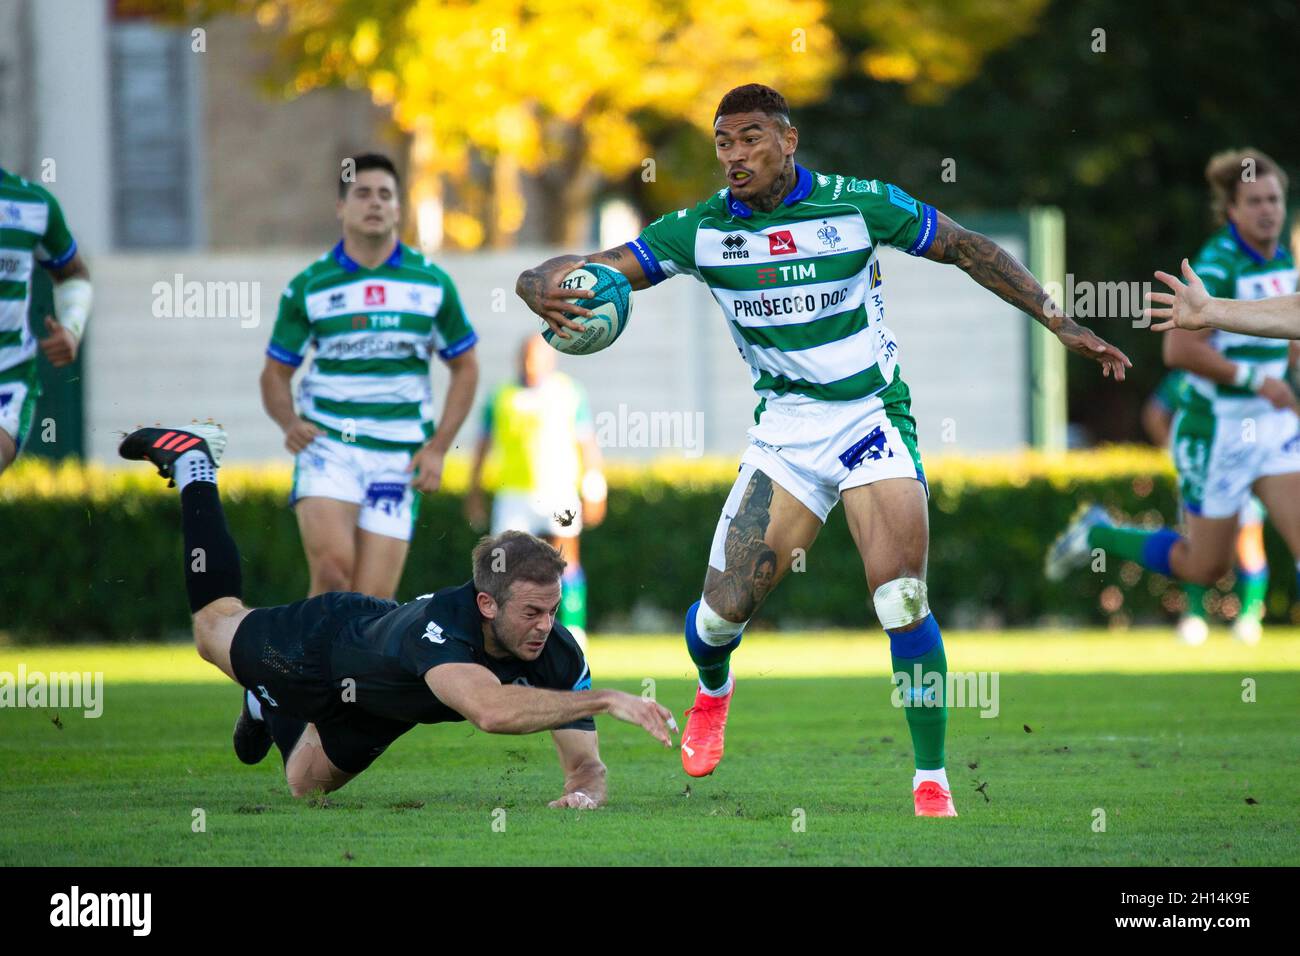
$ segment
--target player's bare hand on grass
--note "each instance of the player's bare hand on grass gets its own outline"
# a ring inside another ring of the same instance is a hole
[[[44,321],[47,337],[38,341],[42,352],[54,367],[63,367],[75,361],[78,349],[78,341],[71,331],[62,325],[52,316],[47,315]]]
[[[565,329],[581,332],[586,328],[578,322],[566,317],[565,313],[575,314],[584,318],[593,318],[595,313],[569,301],[575,298],[588,298],[595,294],[589,289],[566,289],[560,285],[568,275],[585,265],[586,260],[578,256],[560,256],[552,259],[521,274],[517,282],[516,292],[529,308],[541,317],[558,336],[566,339],[571,337]]]
[[[1097,362],[1102,366],[1103,376],[1112,376],[1117,381],[1123,381],[1125,377],[1125,368],[1132,368],[1132,363],[1124,353],[1098,336],[1089,329],[1068,321],[1056,334],[1061,343],[1070,351]]]
[[[559,799],[549,802],[547,807],[554,808],[565,808],[587,810],[599,808],[600,804],[586,793],[580,790],[576,790],[571,793],[567,793]]]
[[[1186,284],[1173,275],[1157,270],[1154,276],[1168,286],[1173,292],[1147,292],[1146,297],[1147,302],[1161,304],[1167,308],[1153,308],[1148,305],[1143,314],[1150,319],[1161,319],[1166,320],[1150,326],[1151,331],[1162,332],[1178,328],[1190,330],[1199,330],[1207,327],[1206,312],[1210,297],[1202,282],[1185,257],[1181,264],[1181,271],[1187,280]]]
[[[318,427],[302,419],[297,419],[285,432],[285,447],[292,454],[297,455],[308,447],[315,439],[324,433]]]
[[[439,490],[445,461],[445,453],[426,444],[413,455],[405,470],[416,473],[410,485],[417,491],[431,493]]]
[[[618,691],[608,691],[608,714],[631,724],[639,725],[667,747],[673,747],[671,733],[677,727],[671,711],[654,701]]]

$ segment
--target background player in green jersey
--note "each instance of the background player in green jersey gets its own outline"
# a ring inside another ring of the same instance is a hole
[[[799,138],[781,94],[753,83],[725,94],[714,116],[715,148],[727,185],[710,199],[652,222],[636,241],[588,257],[558,256],[520,275],[516,291],[558,333],[582,327],[564,313],[590,314],[565,302],[574,294],[561,288],[563,277],[586,260],[617,267],[638,290],[679,273],[692,274],[710,286],[761,398],[739,474],[716,530],[701,598],[685,615],[686,643],[701,680],[681,746],[684,769],[694,777],[711,773],[722,757],[725,722],[734,686],[728,663],[746,624],[802,551],[810,547],[833,505],[841,498],[880,622],[889,634],[895,674],[913,675],[918,667],[936,693],[916,687],[902,699],[915,753],[914,808],[919,816],[955,816],[945,769],[946,659],[938,626],[928,606],[925,581],[928,540],[927,494],[907,388],[898,370],[898,342],[884,322],[884,282],[876,249],[882,244],[962,268],[980,284],[1050,328],[1067,348],[1100,363],[1105,374],[1122,380],[1127,357],[1060,312],[1031,274],[1003,249],[887,183],[812,172],[794,163]]]
[[[37,339],[31,333],[28,320],[35,264],[47,269],[54,281],[55,316],[44,316],[45,337],[39,340],[41,352],[57,368],[74,362],[92,305],[92,290],[87,269],[57,201],[46,189],[0,168],[0,473],[16,458],[32,426],[39,389],[36,362]]]
[[[1253,495],[1239,514],[1240,526],[1236,543],[1236,563],[1234,588],[1239,604],[1233,627],[1234,636],[1246,643],[1256,643],[1260,637],[1268,585],[1268,567],[1264,543],[1264,521],[1266,514],[1262,504]],[[1162,447],[1170,447],[1173,420],[1181,404],[1187,373],[1181,369],[1172,369],[1165,375],[1142,408],[1140,420],[1152,443]],[[1187,605],[1177,625],[1178,639],[1188,645],[1204,644],[1209,632],[1207,600],[1210,587],[1185,581],[1183,585]]]
[[[1205,328],[1171,331],[1163,342],[1166,364],[1188,371],[1188,385],[1173,426],[1172,443],[1188,529],[1185,537],[1168,528],[1149,530],[1113,526],[1100,507],[1085,508],[1055,543],[1047,558],[1047,576],[1059,579],[1088,560],[1094,547],[1181,580],[1209,586],[1230,569],[1240,510],[1254,492],[1296,558],[1300,560],[1300,427],[1294,392],[1285,380],[1290,354],[1289,342]],[[1285,219],[1287,176],[1273,160],[1254,149],[1226,151],[1211,158],[1205,171],[1214,210],[1222,226],[1197,253],[1195,269],[1215,296],[1262,300],[1296,292],[1297,274],[1292,255],[1280,242]]]
[[[418,507],[416,492],[433,492],[439,487],[444,459],[473,402],[477,381],[476,334],[467,319],[451,277],[398,239],[400,208],[398,175],[391,161],[379,154],[358,155],[341,179],[337,211],[344,236],[338,245],[293,279],[282,297],[261,380],[264,408],[285,433],[285,445],[295,456],[293,499],[311,575],[310,595],[339,589],[392,598],[400,580]],[[440,425],[435,429],[430,378],[431,352],[447,363],[450,374]],[[296,409],[289,383],[311,344],[316,349],[312,365],[301,381]]]
[[[476,528],[488,523],[482,486],[483,468],[490,453],[495,458],[496,478],[491,518],[492,535],[512,528],[542,537],[562,553],[566,561],[559,621],[585,646],[587,610],[587,582],[580,561],[579,535],[584,526],[593,527],[603,521],[607,490],[586,393],[579,383],[555,369],[556,353],[539,335],[531,335],[521,344],[518,377],[495,388],[484,407],[481,435],[475,451],[466,503],[467,517]]]

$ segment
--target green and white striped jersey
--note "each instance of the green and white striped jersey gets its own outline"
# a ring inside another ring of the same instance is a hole
[[[652,284],[679,273],[689,273],[707,284],[726,317],[735,344],[750,367],[754,389],[766,400],[783,397],[788,401],[849,401],[876,395],[898,379],[896,338],[885,324],[884,282],[877,256],[881,244],[922,256],[934,238],[937,213],[895,186],[880,181],[814,173],[796,165],[797,183],[782,205],[769,214],[751,208],[724,189],[701,204],[660,217],[629,244]]]
[[[1253,300],[1294,293],[1297,286],[1297,270],[1292,254],[1281,244],[1272,259],[1266,260],[1243,242],[1233,224],[1228,223],[1207,241],[1193,262],[1193,267],[1211,295],[1222,298]],[[1188,372],[1185,405],[1188,411],[1249,417],[1272,409],[1272,403],[1243,387],[1220,384]],[[1230,361],[1258,366],[1270,377],[1285,379],[1289,360],[1289,340],[1254,336],[1215,329],[1207,341]]]
[[[432,352],[446,361],[472,348],[477,340],[450,276],[416,251],[399,243],[390,257],[375,269],[366,269],[345,254],[342,242],[295,277],[283,294],[267,355],[292,367],[302,363],[309,345],[315,344],[315,356],[298,389],[298,412],[333,438],[376,450],[413,450],[434,434],[429,360]]]
[[[78,248],[66,225],[60,206],[48,190],[0,168],[0,382],[35,379],[37,346],[28,322],[34,263],[48,269],[57,269],[71,261]]]

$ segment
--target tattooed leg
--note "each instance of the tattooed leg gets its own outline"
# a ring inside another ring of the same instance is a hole
[[[715,689],[726,685],[730,652],[739,644],[742,629],[790,567],[796,554],[807,551],[822,524],[810,510],[753,465],[745,465],[730,494],[717,529],[701,600],[688,611],[686,626],[687,646],[706,688]]]
[[[755,471],[742,496],[736,514],[729,520],[724,539],[725,569],[709,568],[704,589],[707,602],[724,619],[739,623],[748,620],[774,584],[777,561],[775,552],[764,539],[770,523],[773,486],[771,479],[760,471]]]

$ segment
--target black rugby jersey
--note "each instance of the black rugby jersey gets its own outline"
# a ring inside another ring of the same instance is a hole
[[[437,699],[423,679],[430,668],[446,663],[474,663],[489,669],[502,683],[514,683],[548,689],[570,691],[590,689],[591,679],[584,653],[568,630],[556,621],[538,658],[530,662],[513,657],[498,659],[486,654],[473,581],[460,586],[447,588],[403,604],[370,598],[336,633],[328,653],[332,683],[346,693],[346,679],[354,680],[355,705],[370,714],[413,723],[435,723],[465,720],[464,716]],[[594,719],[588,716],[556,729],[595,730]]]

